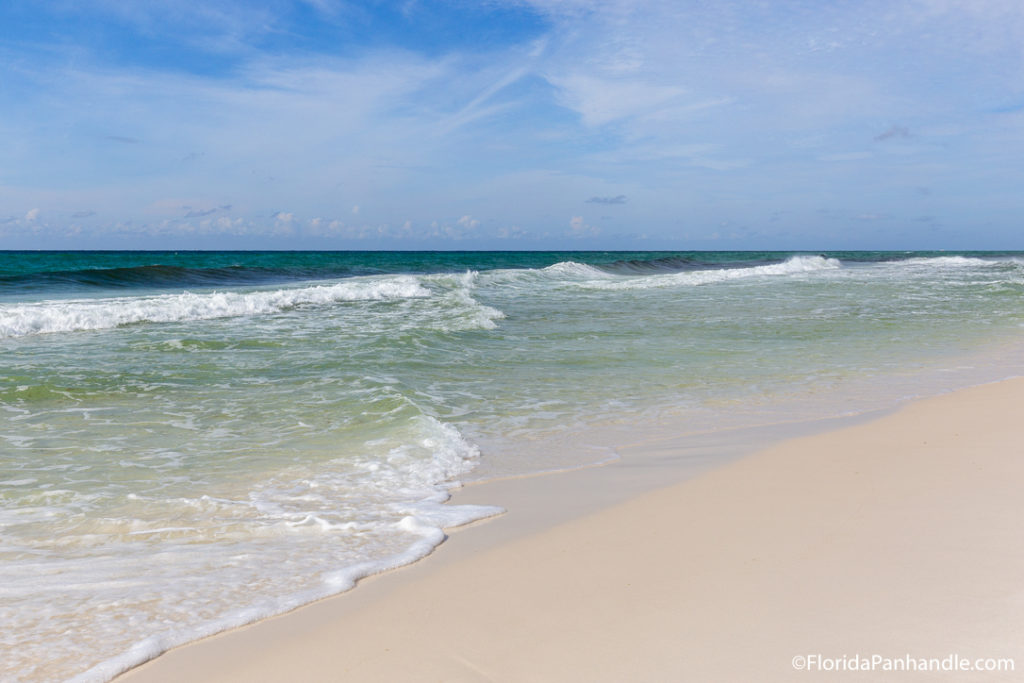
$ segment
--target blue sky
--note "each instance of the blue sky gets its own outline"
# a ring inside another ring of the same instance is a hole
[[[0,248],[729,249],[1024,248],[1024,5],[1016,0],[622,2],[618,0],[363,1],[7,0],[0,7]]]

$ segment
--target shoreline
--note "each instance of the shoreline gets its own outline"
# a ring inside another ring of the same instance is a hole
[[[441,551],[411,565],[361,580],[359,588],[250,625],[179,647],[116,678],[130,682],[182,680],[505,680],[792,680],[794,655],[815,653],[837,658],[844,655],[1008,657],[1024,668],[1024,585],[1024,504],[1016,502],[1024,480],[1024,449],[1016,444],[1015,408],[1024,398],[1024,379],[1010,379],[915,401],[880,415],[825,421],[811,434],[785,440],[707,469],[695,444],[665,437],[620,449],[622,459],[601,467],[475,484],[455,491],[452,502],[500,505],[510,511],[502,516],[454,530]],[[958,680],[1011,680],[1012,673],[956,674]],[[860,672],[820,672],[832,678],[856,677]]]

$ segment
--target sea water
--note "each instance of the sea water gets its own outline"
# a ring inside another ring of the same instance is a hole
[[[0,679],[103,681],[167,648],[350,588],[359,577],[423,557],[444,539],[443,528],[500,513],[498,508],[444,504],[459,481],[585,465],[615,457],[601,431],[625,424],[696,433],[883,409],[903,398],[1020,373],[1024,313],[1024,255],[1009,253],[715,253],[0,252],[0,625]]]

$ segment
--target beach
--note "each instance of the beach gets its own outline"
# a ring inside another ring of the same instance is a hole
[[[845,430],[876,423],[915,400],[1024,375],[1024,253],[560,252],[44,252],[0,255],[0,346],[5,382],[0,383],[0,617],[8,632],[0,651],[0,680],[101,683],[173,649],[255,623],[261,633],[278,615],[319,613],[334,595],[342,613],[364,609],[380,627],[358,626],[358,638],[421,624],[436,642],[409,634],[392,649],[412,671],[449,655],[492,668],[476,647],[530,648],[578,631],[581,648],[600,648],[628,663],[627,630],[651,647],[660,642],[682,666],[708,661],[695,655],[711,624],[753,623],[734,600],[767,611],[754,597],[779,594],[779,576],[835,577],[839,593],[859,585],[802,544],[827,534],[826,551],[842,549],[852,530],[917,518],[897,513],[923,484],[903,480],[926,466],[901,468],[906,448],[850,448]],[[457,590],[423,588],[439,600],[406,619],[384,608],[418,582],[463,570],[474,576],[448,580]],[[840,457],[865,468],[877,456],[871,491],[842,498],[847,482],[831,469]],[[799,466],[769,455],[772,448],[838,434]],[[926,518],[943,530],[972,517],[934,503]],[[891,554],[876,542],[849,550],[867,567]],[[774,584],[744,587],[735,571],[766,567]],[[964,443],[973,448],[1013,422],[1010,398],[1003,419]],[[952,421],[938,416],[909,431],[929,441]],[[563,598],[585,588],[591,606],[555,606],[549,588]],[[832,514],[855,520],[834,533],[808,525]],[[623,673],[598,658],[582,678]],[[864,498],[893,476],[892,502]],[[609,598],[626,583],[644,609]],[[914,583],[938,570],[906,563],[905,576]],[[744,491],[733,478],[760,463],[750,476],[763,487]],[[373,643],[345,649],[361,662],[375,660]],[[511,681],[550,670],[538,658],[534,672],[509,673]],[[520,615],[490,601],[507,593]],[[650,614],[694,622],[656,624]],[[559,644],[567,662],[586,660]],[[463,604],[491,611],[462,615]]]
[[[506,479],[461,489],[454,502],[499,504],[507,514],[457,530],[431,556],[409,567],[368,578],[355,591],[176,649],[118,678],[128,683],[151,681],[326,681],[917,680],[1016,681],[1024,661],[1024,517],[1019,493],[1024,483],[1024,453],[1017,422],[1024,393],[1024,380],[1012,378],[913,402],[890,413],[819,425],[814,433],[767,445],[747,444],[756,452],[695,474],[686,438],[661,437],[621,448],[617,463],[545,476]],[[906,666],[934,667],[924,672],[898,670]],[[1008,668],[1018,671],[972,671],[967,668]]]

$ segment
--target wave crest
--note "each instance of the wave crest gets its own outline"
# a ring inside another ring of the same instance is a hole
[[[975,257],[956,256],[916,257],[896,262],[905,265],[941,267],[959,267],[982,266],[989,266],[1000,265],[1006,261],[989,260]]]
[[[586,286],[601,289],[643,289],[680,286],[697,286],[755,277],[799,275],[840,269],[841,265],[837,259],[820,256],[807,256],[801,255],[792,257],[780,263],[747,267],[714,269],[634,277],[612,281],[595,281],[586,283]]]
[[[108,329],[134,323],[149,322],[176,322],[275,313],[301,305],[319,305],[348,301],[423,298],[431,296],[429,292],[413,277],[398,277],[385,280],[347,281],[339,284],[252,292],[218,292],[198,294],[188,292],[147,297],[128,297],[68,300],[0,306],[0,339],[45,333]]]

